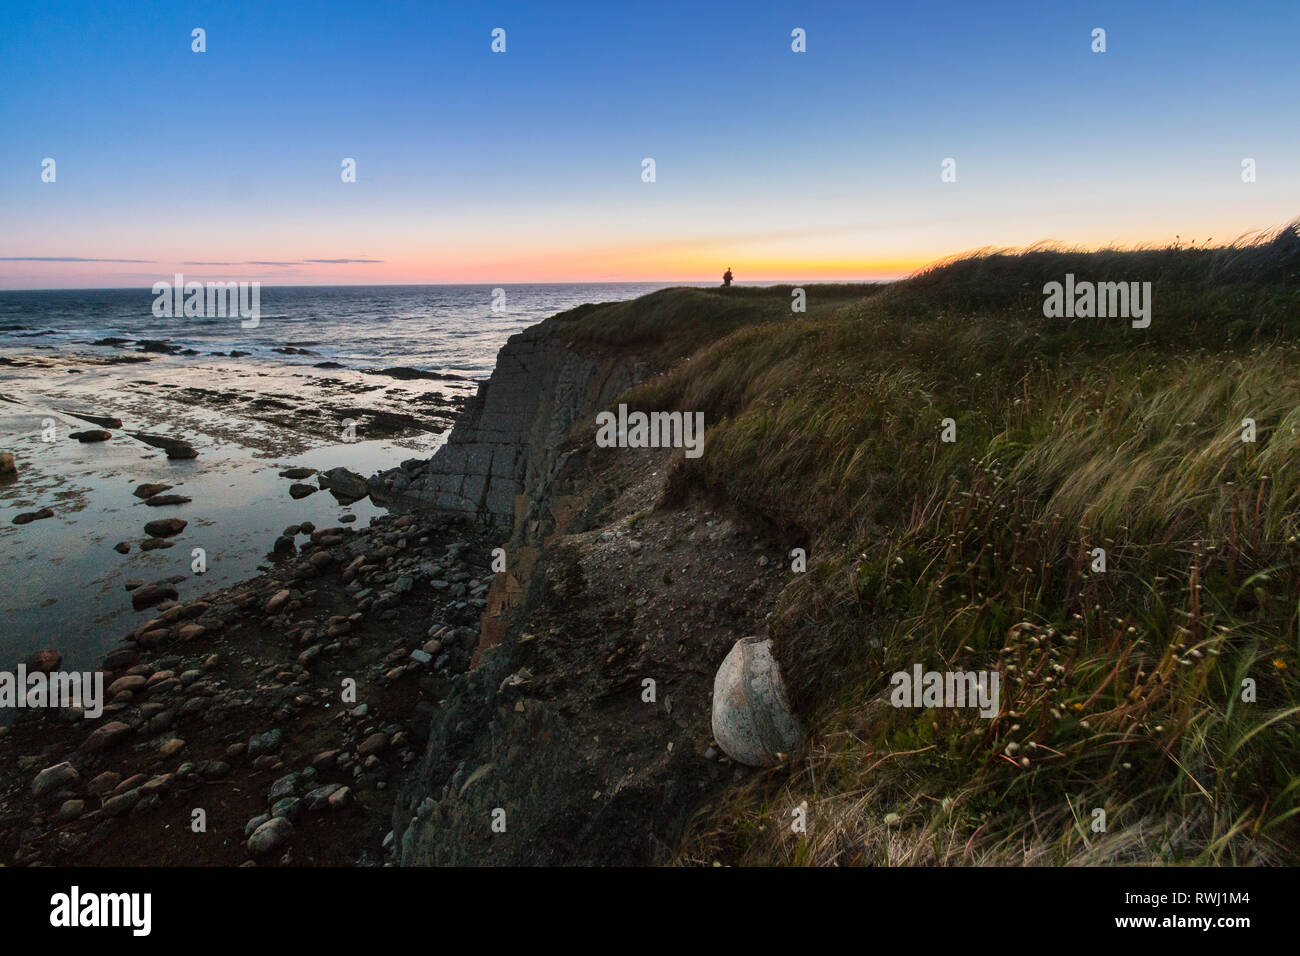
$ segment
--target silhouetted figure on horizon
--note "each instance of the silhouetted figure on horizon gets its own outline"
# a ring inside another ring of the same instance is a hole
[[[733,276],[729,266],[723,276],[723,287],[730,287],[733,277]]]

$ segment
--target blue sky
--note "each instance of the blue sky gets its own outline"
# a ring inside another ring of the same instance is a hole
[[[19,4],[6,0],[0,6],[0,287],[145,284],[181,268],[189,275],[301,282],[713,279],[728,264],[743,278],[883,277],[974,247],[1056,240],[1087,245],[1231,237],[1300,216],[1299,3],[1096,4],[610,3],[175,3]],[[21,261],[70,257],[145,260],[137,263]],[[357,159],[357,183],[340,182],[344,157]],[[807,53],[790,51],[792,28],[807,30]],[[940,183],[940,162],[957,160],[957,182]],[[207,30],[207,53],[191,52],[192,28]],[[1259,181],[1241,183],[1240,163],[1254,157]],[[494,27],[508,31],[504,55],[489,50]],[[1094,27],[1106,29],[1107,53],[1089,50]],[[57,182],[40,181],[44,157],[57,160]],[[645,156],[656,159],[656,182],[640,179]],[[365,259],[369,262],[308,263],[312,259]]]

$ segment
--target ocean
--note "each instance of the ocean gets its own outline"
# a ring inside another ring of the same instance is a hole
[[[293,498],[283,469],[346,467],[366,477],[412,458],[429,458],[445,441],[457,411],[491,372],[499,349],[511,334],[582,303],[631,299],[667,284],[549,284],[494,286],[264,287],[257,327],[245,329],[238,318],[156,318],[151,289],[0,291],[0,449],[17,459],[17,478],[0,481],[0,670],[44,647],[62,651],[66,668],[87,668],[158,611],[132,607],[132,583],[172,580],[182,603],[249,578],[268,567],[270,547],[285,528],[308,520],[318,527],[364,527],[383,510],[368,499],[343,506],[324,490]],[[166,546],[143,551],[145,523],[164,517],[180,517],[188,526]],[[178,461],[136,436],[141,433],[184,439],[199,455]],[[133,493],[143,483],[163,484],[190,501],[154,507]],[[109,440],[84,442],[74,436],[99,428],[86,415],[112,421]],[[54,515],[22,524],[21,516],[46,508]],[[202,549],[205,567],[195,571],[196,549]]]
[[[585,303],[630,299],[666,286],[670,283],[559,284],[280,287],[263,286],[260,298],[260,321],[256,328],[244,329],[237,318],[156,318],[153,312],[154,295],[149,288],[97,290],[0,291],[0,350],[46,348],[76,350],[112,348],[91,343],[110,338],[166,342],[202,353],[247,351],[246,362],[299,365],[330,361],[352,368],[403,366],[482,380],[491,373],[497,352],[510,335],[557,313]],[[277,347],[307,350],[309,355],[276,352]]]

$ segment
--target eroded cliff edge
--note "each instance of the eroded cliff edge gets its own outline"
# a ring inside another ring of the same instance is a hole
[[[473,670],[456,678],[433,718],[427,748],[397,800],[394,814],[395,856],[404,865],[481,864],[643,864],[669,861],[689,816],[709,794],[748,772],[727,762],[711,743],[710,694],[715,669],[737,638],[760,631],[781,584],[776,548],[765,544],[730,517],[696,502],[658,508],[678,451],[594,448],[594,416],[658,370],[663,356],[652,347],[610,346],[573,334],[585,307],[548,320],[509,339],[494,372],[462,413],[446,446],[429,462],[411,462],[370,479],[371,493],[399,507],[469,515],[499,530],[507,567],[492,582]]]
[[[379,498],[410,507],[458,513],[512,530],[523,497],[536,496],[556,468],[560,447],[578,420],[643,379],[648,368],[633,358],[606,350],[581,349],[565,337],[566,324],[580,309],[547,320],[511,337],[499,354],[495,370],[459,415],[446,445],[428,462],[413,461],[370,479],[371,492]]]

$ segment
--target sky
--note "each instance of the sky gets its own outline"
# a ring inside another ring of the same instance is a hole
[[[1232,239],[1300,217],[1300,2],[946,2],[687,3],[421,2],[22,3],[0,0],[0,288],[134,287],[173,277],[273,284],[717,280],[729,265],[739,281],[895,278],[962,251],[1051,241],[1087,247]],[[1105,29],[1106,52],[1092,52],[1095,28]],[[192,51],[194,28],[205,30],[206,52]],[[505,52],[492,52],[493,29],[505,30]],[[806,52],[792,51],[794,29],[805,30]],[[343,160],[355,160],[356,182],[343,182]],[[1244,159],[1255,160],[1255,182],[1242,182]],[[942,181],[944,160],[955,160],[955,181]],[[645,182],[643,160],[654,159],[654,182]]]

